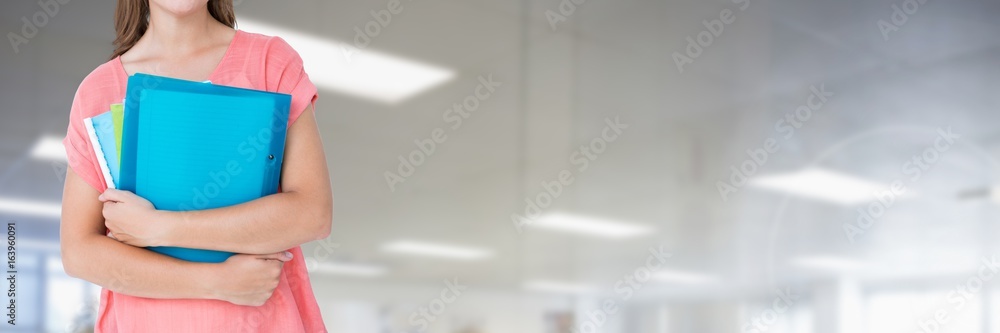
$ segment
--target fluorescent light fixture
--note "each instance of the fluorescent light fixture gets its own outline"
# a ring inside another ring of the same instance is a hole
[[[638,236],[651,233],[653,228],[646,226],[599,218],[579,215],[562,213],[550,213],[538,218],[535,222],[530,224],[530,226],[548,229],[601,237],[618,239]]]
[[[424,242],[403,240],[388,243],[383,246],[382,250],[387,252],[416,255],[463,260],[477,260],[486,258],[494,255],[491,251],[479,248]]]
[[[239,19],[237,28],[250,32],[281,37],[298,52],[310,77],[318,86],[340,92],[392,104],[398,103],[454,78],[456,73],[452,70],[388,54],[366,49],[361,50],[347,43],[246,19]]]
[[[62,138],[47,136],[42,136],[32,149],[31,153],[31,157],[38,159],[63,161],[66,160],[65,148],[62,143]]]
[[[9,213],[48,217],[52,217],[59,218],[61,215],[61,203],[56,203],[24,200],[9,198],[0,198],[0,211],[11,212]]]
[[[317,273],[335,275],[341,275],[365,277],[375,277],[385,275],[388,270],[386,267],[379,265],[356,263],[340,262],[324,262],[318,264],[314,270]]]
[[[720,282],[720,280],[717,276],[695,272],[691,272],[668,270],[659,270],[652,274],[653,279],[662,282],[680,284],[708,284]]]
[[[791,260],[792,264],[801,268],[817,270],[841,272],[852,271],[858,270],[864,267],[863,263],[854,260],[841,257],[831,256],[808,256],[804,257],[799,257]]]
[[[998,186],[993,186],[990,190],[990,197],[993,203],[1000,204],[1000,185],[996,185]]]
[[[524,283],[523,287],[527,290],[550,293],[571,294],[584,294],[597,292],[595,287],[589,285],[569,282],[546,280],[532,280]]]
[[[749,184],[757,187],[786,192],[794,195],[831,202],[844,205],[850,205],[874,200],[874,193],[890,190],[888,186],[878,184],[837,172],[821,169],[809,169],[791,173],[757,177],[750,180]]]

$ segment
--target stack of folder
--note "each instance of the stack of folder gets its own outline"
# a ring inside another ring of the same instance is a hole
[[[276,193],[278,189],[291,99],[291,95],[218,85],[207,82],[195,82],[136,73],[129,78],[126,97],[123,104],[111,104],[107,112],[84,120],[93,147],[108,187],[130,191],[150,201],[158,210],[183,211],[219,208],[238,204]],[[149,247],[154,251],[188,261],[205,262],[222,262],[234,253],[217,251],[170,247]]]

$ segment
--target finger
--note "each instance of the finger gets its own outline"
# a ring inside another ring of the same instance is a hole
[[[106,218],[109,216],[110,210],[114,207],[110,205],[115,203],[112,202],[104,202],[103,205],[102,211],[102,215]]]
[[[123,202],[127,201],[131,197],[135,195],[130,192],[114,189],[108,189],[99,196],[99,200],[103,202],[109,202],[107,201],[118,202]]]
[[[118,221],[115,217],[116,209],[108,206],[110,204],[106,204],[105,208],[102,211],[102,215],[105,217],[104,226],[110,230],[116,227],[113,222]]]
[[[277,260],[282,262],[286,262],[292,260],[293,256],[290,252],[286,251],[285,252],[263,255],[259,255],[255,256],[259,259],[272,260]]]

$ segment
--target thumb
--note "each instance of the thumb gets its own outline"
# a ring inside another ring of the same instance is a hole
[[[99,200],[103,202],[113,201],[114,202],[124,202],[128,199],[133,195],[131,192],[114,189],[108,189],[99,196]]]
[[[291,253],[287,251],[283,252],[263,255],[257,255],[256,258],[266,260],[276,260],[284,262],[290,261],[294,257]]]

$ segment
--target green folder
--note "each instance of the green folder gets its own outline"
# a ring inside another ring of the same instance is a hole
[[[124,114],[124,104],[120,103],[118,104],[112,104],[110,107],[112,118],[114,134],[116,140],[116,144],[117,156],[121,156],[122,137],[122,133]],[[119,161],[115,161],[112,163],[118,163],[120,166],[120,160]]]

